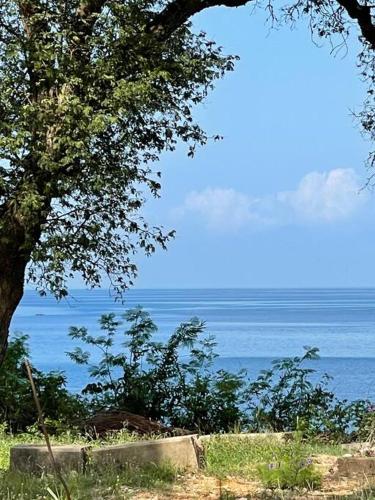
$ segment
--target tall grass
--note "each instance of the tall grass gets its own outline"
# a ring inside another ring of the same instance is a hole
[[[287,451],[293,450],[294,442],[283,442],[271,437],[267,438],[248,439],[244,437],[238,439],[234,439],[229,435],[218,435],[213,437],[205,443],[206,461],[206,469],[208,473],[222,478],[229,475],[241,477],[248,479],[258,479],[258,468],[259,464],[268,464],[274,462],[275,456],[282,456]],[[319,443],[319,441],[301,442],[301,451],[307,456],[313,456],[319,454],[328,454],[336,456],[342,455],[346,451],[339,445]]]
[[[83,474],[71,473],[65,477],[72,496],[76,500],[126,499],[132,497],[133,489],[164,489],[176,482],[178,471],[172,466],[167,464],[156,466],[152,464],[146,467],[127,467],[120,471],[106,468],[99,472]],[[23,474],[0,471],[0,500],[64,500],[65,496],[60,483],[52,475],[44,475],[39,477],[28,474]]]

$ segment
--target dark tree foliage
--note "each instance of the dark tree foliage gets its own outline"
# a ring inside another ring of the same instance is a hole
[[[0,368],[0,422],[5,423],[12,432],[25,431],[28,427],[36,424],[38,418],[29,381],[27,375],[24,363],[24,358],[29,356],[29,350],[27,344],[27,336],[16,336],[10,343],[8,351],[3,364]],[[71,425],[73,421],[78,420],[86,413],[78,397],[69,393],[65,387],[66,379],[63,373],[57,372],[44,373],[37,369],[33,369],[33,376],[38,390],[38,394],[44,415],[51,426],[58,425]]]
[[[202,101],[215,80],[233,68],[233,58],[223,56],[220,49],[202,33],[193,33],[188,20],[197,13],[215,6],[237,7],[247,4],[268,10],[272,23],[295,22],[299,17],[308,17],[313,35],[344,42],[351,26],[356,24],[362,43],[360,60],[363,76],[369,83],[368,95],[359,117],[365,133],[374,139],[374,112],[373,101],[375,29],[372,14],[373,5],[365,0],[295,0],[287,3],[257,2],[246,0],[0,0],[0,365],[5,355],[10,321],[22,296],[25,276],[44,294],[49,289],[57,298],[67,295],[67,280],[78,272],[88,286],[98,286],[104,274],[109,277],[116,292],[121,293],[132,281],[137,269],[131,256],[140,248],[150,255],[158,245],[164,247],[173,234],[151,226],[141,217],[145,188],[157,197],[160,185],[158,175],[150,169],[163,151],[173,150],[178,140],[185,141],[193,155],[195,145],[207,142],[206,134],[192,118],[192,107]],[[374,155],[370,154],[369,165],[373,165]]]
[[[221,50],[202,33],[195,34],[184,24],[161,43],[144,30],[160,3],[153,1],[76,1],[10,0],[0,2],[0,205],[0,360],[6,348],[9,322],[22,295],[26,266],[28,279],[43,293],[48,290],[59,298],[67,294],[66,280],[78,272],[88,286],[98,286],[103,276],[108,275],[115,292],[119,293],[132,283],[137,270],[131,256],[139,249],[150,255],[157,245],[164,247],[173,234],[151,226],[141,216],[145,188],[158,197],[160,174],[152,172],[151,166],[163,151],[173,150],[178,140],[186,142],[192,155],[196,144],[204,144],[207,138],[204,132],[193,120],[191,108],[203,100],[215,80],[233,67],[233,58],[221,56]]]

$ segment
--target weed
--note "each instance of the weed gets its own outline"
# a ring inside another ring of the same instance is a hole
[[[257,470],[261,481],[265,487],[273,489],[283,489],[304,488],[315,489],[321,485],[322,477],[320,473],[315,469],[312,458],[308,456],[306,448],[302,442],[301,437],[297,435],[295,439],[280,447],[274,450],[272,461],[258,465]]]
[[[290,444],[271,437],[261,437],[255,438],[244,434],[237,439],[229,435],[219,435],[212,437],[209,441],[205,442],[206,466],[206,472],[222,478],[226,476],[232,475],[249,479],[257,479],[259,475],[257,468],[262,463],[268,464],[274,462],[274,457],[280,456],[294,447],[293,440]],[[319,453],[341,456],[345,451],[338,445],[323,443],[317,441],[301,442],[298,444],[306,457],[313,456]]]

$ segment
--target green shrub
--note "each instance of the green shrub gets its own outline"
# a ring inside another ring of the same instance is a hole
[[[329,383],[332,378],[325,373],[318,382],[313,382],[316,372],[313,368],[304,366],[307,362],[319,359],[318,348],[305,347],[304,356],[274,360],[271,369],[261,371],[257,379],[249,384],[246,390],[247,402],[249,413],[248,418],[251,429],[257,432],[266,431],[293,431],[297,429],[302,430],[311,435],[325,434],[332,439],[342,440],[354,438],[368,406],[370,402],[363,400],[352,402],[337,399],[335,395],[329,388]]]
[[[29,381],[25,370],[24,359],[29,357],[29,352],[26,335],[19,335],[11,340],[4,362],[0,368],[0,422],[6,423],[12,432],[21,432],[37,422],[37,415]],[[34,368],[33,373],[44,415],[52,423],[57,422],[69,424],[84,414],[84,408],[79,398],[69,393],[65,387],[66,379],[61,372],[52,372],[44,373]]]
[[[353,439],[359,434],[363,436],[369,426],[369,401],[340,401],[329,388],[330,377],[326,374],[316,382],[316,370],[305,364],[318,358],[318,348],[306,348],[304,356],[275,360],[269,370],[262,370],[255,381],[249,381],[244,370],[237,373],[214,369],[213,364],[216,357],[214,338],[205,333],[205,324],[196,318],[181,324],[164,343],[153,340],[158,330],[147,312],[139,308],[127,311],[120,319],[113,314],[103,315],[100,320],[102,334],[93,336],[83,327],[70,329],[70,336],[102,354],[98,363],[91,363],[91,354],[78,347],[68,355],[76,362],[87,367],[92,380],[82,391],[82,397],[70,394],[65,387],[66,381],[64,373],[33,371],[45,417],[53,431],[59,431],[82,421],[86,415],[104,409],[122,409],[160,421],[166,424],[206,433],[219,433],[233,430],[268,431],[292,431],[299,429],[310,435],[323,434],[338,441]],[[18,335],[11,341],[5,362],[0,369],[0,422],[6,422],[12,432],[24,431],[36,422],[37,416],[23,361],[29,354],[26,336]],[[123,342],[117,348],[122,335]]]
[[[369,405],[363,415],[359,425],[358,436],[361,441],[366,441],[372,444],[375,444],[375,405]]]
[[[291,431],[302,429],[311,435],[326,434],[330,439],[343,440],[354,439],[369,402],[339,400],[329,388],[330,377],[326,374],[315,383],[316,371],[305,364],[319,358],[317,348],[305,348],[304,356],[275,360],[269,370],[262,370],[255,381],[248,381],[244,370],[234,374],[224,370],[213,371],[213,362],[216,356],[214,338],[204,334],[205,324],[196,318],[179,326],[172,334],[166,343],[156,342],[152,338],[158,330],[148,313],[139,308],[127,311],[119,320],[114,314],[103,315],[100,320],[103,335],[91,336],[85,327],[70,329],[70,336],[100,350],[102,355],[99,364],[91,364],[91,354],[78,347],[68,355],[77,363],[88,366],[89,372],[93,380],[83,391],[92,409],[114,408],[123,409],[176,426],[207,433],[224,432],[236,427],[243,430],[260,431]],[[120,333],[124,339],[120,350],[116,350],[114,340]]]
[[[205,324],[196,318],[181,324],[172,334],[166,343],[154,342],[153,336],[158,330],[148,314],[140,308],[136,308],[125,313],[120,321],[114,314],[103,315],[99,322],[104,335],[93,336],[89,334],[86,328],[71,327],[70,336],[81,341],[88,346],[97,348],[101,353],[101,358],[98,364],[90,364],[91,354],[78,347],[68,355],[79,364],[87,366],[94,381],[84,388],[83,393],[94,411],[105,408],[122,409],[157,420],[161,420],[166,424],[198,431],[205,433],[226,431],[244,422],[245,416],[241,406],[245,379],[244,371],[234,375],[224,370],[213,371],[214,349],[215,343],[212,337],[204,335]],[[124,339],[121,350],[117,352],[114,340],[122,334]]]
[[[268,488],[292,489],[295,488],[307,488],[312,489],[317,488],[321,485],[322,477],[320,473],[315,469],[312,459],[307,456],[300,439],[298,438],[283,447],[275,448],[275,452],[272,461],[266,464],[262,464],[258,466],[258,471],[259,477],[264,486]]]

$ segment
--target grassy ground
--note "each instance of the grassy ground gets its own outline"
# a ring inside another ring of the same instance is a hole
[[[70,474],[66,478],[73,500],[129,499],[134,497],[134,492],[139,489],[151,489],[156,490],[165,489],[176,481],[177,473],[173,467],[167,465],[160,467],[151,466],[140,469],[128,469],[118,472],[108,469],[99,473],[82,475],[78,474]],[[24,474],[14,474],[3,471],[0,475],[0,500],[61,500],[65,499],[61,484],[50,476],[43,476],[39,478]]]
[[[84,475],[72,474],[66,478],[74,500],[115,500],[135,498],[165,498],[184,498],[184,485],[189,478],[184,477],[170,465],[166,464],[161,467],[134,468],[117,471],[110,469]],[[198,486],[201,481],[208,480],[213,484],[226,478],[238,478],[244,481],[253,481],[257,479],[257,469],[260,464],[271,463],[276,457],[293,451],[294,443],[282,443],[273,439],[248,440],[243,438],[235,439],[225,436],[216,436],[206,443],[206,462],[205,469],[193,479]],[[7,471],[10,447],[20,443],[42,443],[41,437],[36,433],[20,435],[12,437],[0,431],[0,500],[62,500],[64,497],[61,485],[51,476],[36,477],[28,475],[14,474]],[[321,455],[337,456],[345,452],[340,445],[329,445],[316,442],[303,443],[299,445],[299,453],[306,457]],[[88,440],[70,433],[53,439],[55,444],[86,444]],[[137,436],[124,432],[120,432],[101,442],[115,444],[134,441]],[[351,500],[375,498],[370,490],[358,496],[347,497]],[[221,500],[237,497],[223,491]],[[138,496],[140,491],[149,491],[151,496]],[[208,497],[199,495],[195,498],[218,498],[218,496]],[[175,494],[176,488],[182,491],[182,496]]]
[[[161,467],[150,466],[141,469],[137,468],[128,469],[118,472],[110,469],[102,471],[101,475],[97,473],[83,475],[77,474],[71,474],[66,478],[74,500],[112,499],[117,498],[123,499],[132,498],[134,489],[145,488],[159,489],[166,488],[176,480],[177,472],[172,466],[166,464]],[[42,436],[36,432],[25,433],[14,436],[4,433],[5,429],[0,427],[0,500],[56,500],[65,499],[61,485],[54,477],[47,475],[36,477],[25,474],[15,474],[8,471],[10,448],[18,444],[44,444]],[[140,439],[137,435],[125,431],[121,431],[108,436],[103,440],[93,441],[73,433],[67,433],[51,439],[52,444],[88,444],[95,446],[133,442]]]
[[[289,451],[293,453],[294,443],[285,443],[272,439],[266,439],[252,440],[250,445],[248,440],[243,438],[239,439],[232,439],[224,435],[214,437],[206,444],[206,468],[207,472],[221,478],[231,475],[248,479],[253,479],[257,478],[257,468],[261,463],[269,464],[275,461],[275,458],[283,455]],[[311,457],[318,454],[338,456],[342,455],[344,451],[340,445],[326,444],[317,442],[302,443],[299,452],[307,457]]]

